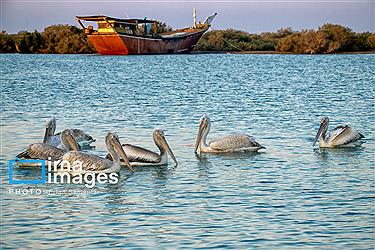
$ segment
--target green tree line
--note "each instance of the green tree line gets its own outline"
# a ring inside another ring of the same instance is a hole
[[[86,53],[95,53],[94,47],[89,43],[87,38],[83,33],[83,31],[75,26],[58,24],[60,25],[53,25],[46,28],[41,32],[36,31],[32,32],[22,31],[17,34],[7,34],[4,30],[0,34],[0,53],[13,53],[17,52],[22,53],[52,53],[63,54]]]
[[[315,54],[326,53],[348,52],[375,51],[375,33],[366,32],[360,33],[356,33],[344,26],[332,24],[326,24],[316,30],[310,30],[294,31],[290,28],[281,29],[275,32],[269,32],[258,34],[250,34],[246,32],[232,29],[222,30],[213,30],[204,34],[197,44],[195,50],[202,51],[274,51],[286,53]]]
[[[290,28],[281,29],[275,32],[267,32],[259,34],[251,34],[243,31],[231,29],[223,30],[213,30],[205,33],[198,42],[195,48],[196,51],[273,51],[285,53],[297,53],[308,54],[350,52],[371,51],[375,51],[375,33],[366,32],[358,33],[354,32],[349,28],[340,25],[330,24],[326,24],[315,30],[310,30],[294,31]],[[95,49],[89,42],[83,31],[75,26],[58,24],[46,27],[42,33],[37,31],[31,32],[23,31],[16,34],[8,34],[4,31],[0,33],[0,53],[58,53],[62,54],[71,53],[96,53]],[[171,28],[165,24],[164,26],[170,30]]]

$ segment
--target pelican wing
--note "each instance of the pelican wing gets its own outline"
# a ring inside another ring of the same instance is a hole
[[[136,146],[129,144],[124,144],[123,147],[124,151],[130,162],[135,162],[152,163],[156,163],[160,162],[160,156],[157,154],[149,150]]]
[[[213,149],[221,151],[231,151],[257,147],[261,148],[262,146],[258,143],[256,142],[254,138],[248,135],[244,134],[239,134],[237,135],[229,135],[209,142],[209,146]]]
[[[17,155],[17,158],[35,159],[39,159],[48,160],[49,157],[51,157],[51,160],[56,161],[66,153],[66,151],[50,145],[42,143],[34,143],[36,144],[31,144],[26,150]]]
[[[357,141],[363,138],[364,138],[364,136],[353,128],[347,125],[343,126],[339,126],[332,130],[328,136],[330,142],[333,146],[337,146],[346,145]]]
[[[62,145],[60,136],[60,132],[59,134],[51,136],[47,138],[47,142],[46,143],[50,145],[56,147],[60,147],[61,149]]]
[[[71,151],[65,154],[64,154],[61,160],[65,160],[69,162],[71,165],[76,161],[80,161],[82,164],[82,170],[85,171],[103,171],[108,169],[112,167],[113,166],[113,162],[109,160],[96,155],[91,154],[80,151]]]

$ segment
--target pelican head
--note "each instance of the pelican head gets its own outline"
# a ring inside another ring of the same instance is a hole
[[[61,141],[65,148],[66,148],[69,150],[73,150],[78,151],[80,148],[79,144],[76,141],[73,135],[73,134],[72,130],[68,129],[65,129],[61,134],[60,139],[61,137]]]
[[[315,137],[314,141],[313,146],[315,145],[319,137],[322,136],[324,138],[326,133],[328,129],[329,122],[329,118],[327,117],[323,117],[320,122],[320,126],[318,131]]]
[[[47,120],[46,119],[45,126],[45,133],[43,143],[47,143],[47,139],[52,136],[54,135],[56,128],[56,121],[55,117],[52,117]]]
[[[201,118],[197,137],[196,141],[195,148],[194,152],[197,153],[198,149],[200,146],[202,142],[202,138],[205,140],[208,133],[210,129],[211,123],[211,121],[208,115],[204,114]]]
[[[155,143],[161,151],[166,151],[170,156],[174,162],[176,167],[178,164],[178,163],[168,143],[165,138],[164,133],[162,129],[156,128],[153,132],[153,138],[155,142]]]
[[[72,131],[75,137],[80,139],[84,141],[93,142],[97,141],[91,136],[87,134],[82,130],[78,129],[72,129]]]
[[[111,155],[112,155],[112,159],[117,160],[115,159],[120,160],[120,156],[123,159],[126,165],[129,169],[131,171],[133,171],[133,168],[132,168],[128,159],[121,145],[118,135],[115,133],[109,132],[106,137],[105,140],[106,144]],[[113,152],[113,150],[112,149],[116,150],[117,153]],[[116,155],[113,154],[115,153]]]

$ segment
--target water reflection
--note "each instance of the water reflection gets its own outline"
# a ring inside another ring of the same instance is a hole
[[[173,176],[176,170],[176,168],[169,165],[163,165],[161,166],[140,166],[134,167],[134,173],[137,175],[150,175],[153,180],[157,180],[164,181]]]
[[[211,163],[209,155],[205,154],[196,154],[195,152],[195,158],[199,161],[197,162],[198,170],[198,175],[199,179],[204,179],[208,177],[209,171],[211,167],[212,169],[213,164]]]
[[[258,152],[233,152],[217,153],[213,154],[207,153],[195,154],[196,159],[197,159],[200,161],[205,161],[211,158],[212,159],[249,159],[253,158],[262,154],[263,154],[267,153],[262,151],[263,152],[256,151]]]
[[[320,160],[327,161],[331,157],[340,158],[344,157],[345,158],[360,157],[364,153],[365,149],[364,147],[344,147],[340,148],[314,148],[313,151],[315,156]]]

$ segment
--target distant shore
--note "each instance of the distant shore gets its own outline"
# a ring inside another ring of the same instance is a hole
[[[196,44],[192,53],[206,54],[211,53],[250,54],[375,54],[375,33],[369,32],[364,32],[358,33],[351,30],[350,28],[335,24],[327,23],[315,30],[309,30],[295,31],[290,28],[281,29],[275,32],[265,32],[258,34],[251,34],[244,31],[232,29],[220,30],[211,30],[203,34]],[[96,50],[82,30],[76,26],[59,24],[46,27],[42,33],[37,31],[31,32],[23,31],[16,34],[9,34],[4,31],[0,32],[0,53],[61,54],[95,54]]]
[[[349,55],[354,54],[352,55],[359,54],[375,54],[375,51],[369,51],[347,52],[342,52],[317,54],[295,53],[288,52],[268,51],[244,51],[240,52],[234,51],[192,51],[191,53],[181,54],[139,54],[142,55],[185,55],[214,54],[239,54],[246,55],[244,54],[261,55],[345,55],[345,54]],[[8,52],[1,52],[0,54],[14,54],[45,55],[99,55],[101,54],[95,52],[91,53],[36,53],[28,53]],[[138,56],[136,55],[126,55],[129,56]]]

